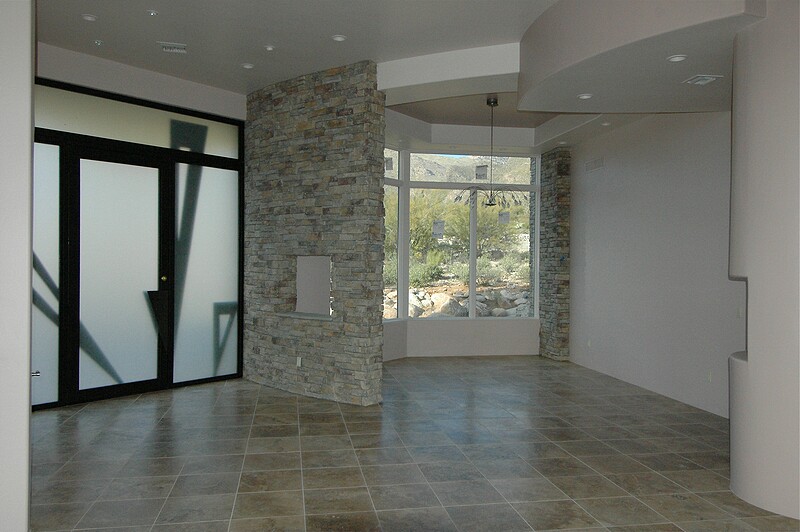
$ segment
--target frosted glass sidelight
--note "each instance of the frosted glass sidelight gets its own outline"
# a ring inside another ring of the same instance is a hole
[[[177,179],[176,196],[175,301],[174,383],[236,373],[238,358],[238,271],[239,267],[238,212],[238,172],[220,169],[179,164],[176,168]]]
[[[157,336],[146,292],[158,289],[158,169],[81,159],[80,170],[80,318],[81,322],[79,372],[79,388],[83,390],[109,385],[155,379],[157,375]]]
[[[40,372],[41,376],[31,380],[31,401],[33,405],[58,401],[59,307],[59,155],[59,146],[35,143],[34,148],[33,181],[33,268],[32,281],[33,287],[31,317],[31,370]]]

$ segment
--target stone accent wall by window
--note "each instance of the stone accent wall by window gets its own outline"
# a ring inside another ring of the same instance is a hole
[[[248,94],[245,139],[244,354],[244,378],[291,392],[353,404],[370,405],[381,401],[382,355],[382,312],[384,95],[377,90],[376,65],[368,61],[302,76]],[[294,314],[296,299],[296,257],[303,255],[331,256],[331,316]]]
[[[557,360],[567,360],[569,356],[569,329],[570,325],[569,308],[570,250],[570,152],[562,148],[558,148],[541,155],[540,244],[539,256],[540,272],[539,277],[540,355]]]

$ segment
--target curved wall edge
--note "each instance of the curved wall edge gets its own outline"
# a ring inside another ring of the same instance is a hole
[[[637,95],[637,86],[654,81],[647,68],[662,68],[660,64],[654,67],[648,62],[631,65],[630,72],[616,82],[625,84],[642,101],[630,108],[622,108],[616,103],[604,109],[598,100],[577,104],[573,99],[566,102],[558,91],[553,91],[552,87],[576,87],[575,93],[587,92],[586,88],[609,72],[608,65],[626,65],[629,59],[640,60],[644,56],[625,52],[633,46],[638,52],[661,48],[673,33],[674,42],[686,45],[685,36],[717,36],[716,44],[727,41],[719,35],[733,37],[736,31],[757,20],[763,15],[763,3],[757,0],[713,1],[700,2],[681,0],[667,3],[630,0],[606,0],[602,2],[583,2],[579,0],[562,0],[539,17],[526,32],[520,44],[519,90],[519,110],[567,112],[574,111],[578,104],[581,112],[675,112],[676,109],[659,109],[662,98],[647,87]],[[706,105],[690,111],[712,111],[725,110],[715,106]],[[706,50],[704,42],[694,43],[694,51]],[[693,31],[699,26],[703,26],[703,30]],[[712,58],[713,52],[705,60]]]
[[[800,137],[800,91],[797,84],[800,73],[800,8],[797,0],[769,0],[765,20],[738,32],[736,37],[733,76],[732,178],[729,271],[730,277],[747,279],[747,357],[738,354],[729,360],[730,383],[731,490],[746,502],[779,514],[800,519],[800,265],[800,157],[797,150]]]

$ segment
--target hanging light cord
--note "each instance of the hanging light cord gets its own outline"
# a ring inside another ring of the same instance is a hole
[[[489,170],[490,178],[490,197],[493,201],[493,146],[494,124],[494,105],[490,104],[491,113],[490,126],[490,166]]]
[[[489,177],[490,184],[489,185],[489,195],[485,204],[487,206],[492,206],[496,205],[495,196],[493,186],[493,155],[494,133],[494,109],[498,104],[497,96],[488,96],[486,102],[490,109],[490,154]]]

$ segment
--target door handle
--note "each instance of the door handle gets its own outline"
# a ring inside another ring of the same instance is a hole
[[[31,377],[39,377],[41,376],[41,372],[38,370],[31,372]]]
[[[167,276],[162,276],[161,279],[162,282],[166,282],[167,280]]]

